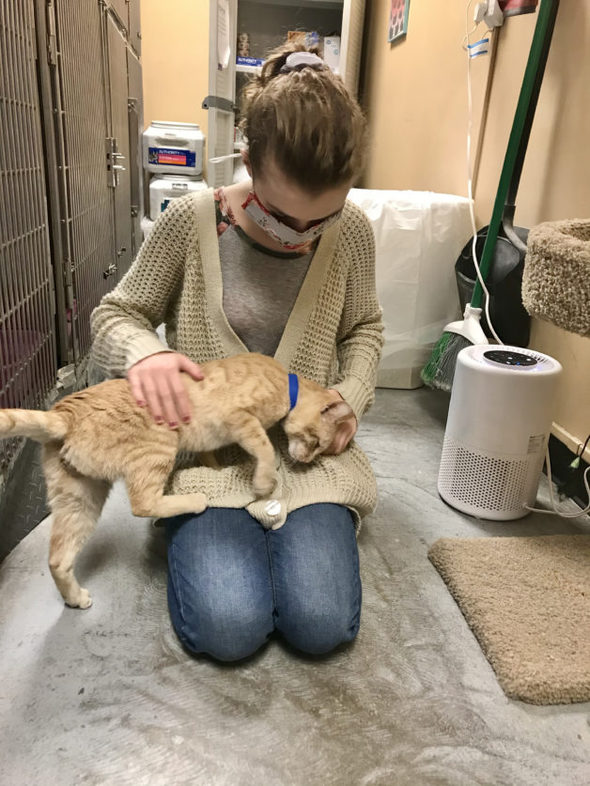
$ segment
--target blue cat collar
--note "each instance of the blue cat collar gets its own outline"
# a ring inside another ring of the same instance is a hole
[[[290,409],[291,410],[296,406],[298,395],[299,384],[297,375],[291,373],[287,376],[289,376],[289,387]]]

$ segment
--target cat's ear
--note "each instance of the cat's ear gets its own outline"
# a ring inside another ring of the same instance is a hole
[[[322,417],[330,420],[333,422],[338,423],[347,419],[354,414],[350,405],[343,400],[339,400],[329,403],[322,411]]]

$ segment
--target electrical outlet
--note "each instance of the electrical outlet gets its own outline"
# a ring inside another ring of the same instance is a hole
[[[503,12],[500,7],[498,0],[487,0],[487,3],[481,3],[478,5],[488,5],[483,15],[483,20],[484,22],[490,30],[503,24],[504,18]]]
[[[478,24],[482,22],[485,14],[487,13],[487,7],[488,5],[487,0],[484,2],[479,2],[476,6],[474,12],[474,23]]]

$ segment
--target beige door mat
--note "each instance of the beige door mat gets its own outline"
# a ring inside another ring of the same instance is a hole
[[[479,642],[507,696],[536,704],[555,704],[590,701],[590,535],[533,537],[487,537],[463,539],[441,538],[431,546],[428,556],[444,580]]]

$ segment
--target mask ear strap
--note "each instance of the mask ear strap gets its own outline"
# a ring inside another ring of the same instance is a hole
[[[242,203],[241,207],[245,210],[251,203],[255,203],[264,213],[268,213],[267,209],[264,206],[260,201],[254,190],[250,190],[245,201]]]

